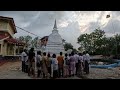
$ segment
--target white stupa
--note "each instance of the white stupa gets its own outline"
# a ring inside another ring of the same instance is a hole
[[[46,46],[46,50],[44,50],[48,53],[53,54],[54,53],[58,55],[61,51],[62,52],[64,53],[64,48],[62,39],[59,33],[58,32],[57,28],[56,19],[55,22],[52,32],[49,36],[48,41]]]

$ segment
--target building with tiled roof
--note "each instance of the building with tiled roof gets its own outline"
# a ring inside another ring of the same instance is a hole
[[[44,46],[42,45],[46,46],[48,39],[49,36],[45,36],[39,40],[41,40],[41,46]]]
[[[13,18],[9,17],[6,17],[0,16],[0,55],[4,56],[15,55],[18,53],[19,53],[19,49],[23,49],[25,44],[25,43],[22,42],[14,38],[13,37],[16,32],[17,34],[17,32]]]

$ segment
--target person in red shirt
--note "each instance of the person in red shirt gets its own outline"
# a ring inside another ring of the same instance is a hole
[[[65,72],[63,72],[64,68],[63,70],[64,64],[64,57],[62,56],[62,52],[60,52],[60,56],[57,57],[58,63],[58,77],[62,77],[61,76],[63,77],[63,73]],[[62,76],[61,74],[62,72]]]

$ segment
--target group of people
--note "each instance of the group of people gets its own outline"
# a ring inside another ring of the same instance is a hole
[[[66,77],[71,76],[77,75],[78,76],[83,76],[84,71],[86,74],[89,74],[89,70],[90,58],[90,54],[89,56],[88,51],[81,53],[76,53],[72,52],[72,53],[68,55],[69,54],[65,54],[65,59],[64,57],[65,65],[64,64],[65,68],[64,66],[65,70],[63,71],[65,71],[65,75]]]
[[[89,75],[89,70],[90,56],[87,51],[82,53],[76,53],[72,52],[71,54],[67,54],[67,52],[64,56],[62,52],[57,56],[56,54],[52,54],[52,55],[49,53],[44,52],[42,53],[41,51],[37,51],[37,53],[35,56],[34,48],[31,48],[29,52],[26,51],[28,50],[24,50],[21,55],[22,63],[22,71],[28,73],[28,76],[31,76],[35,77],[36,76],[35,71],[35,66],[37,70],[37,77],[46,78],[55,78],[66,77],[70,77],[75,75],[80,76],[82,76],[85,71],[87,75],[88,73]]]

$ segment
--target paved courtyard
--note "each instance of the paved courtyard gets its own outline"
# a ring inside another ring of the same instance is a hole
[[[33,78],[28,76],[27,73],[22,72],[21,69],[21,62],[19,61],[15,61],[17,62],[7,62],[4,64],[0,66],[0,79],[33,79]],[[118,68],[108,69],[104,69],[90,68],[90,74],[89,75],[85,75],[85,79],[120,79],[120,68],[119,70],[120,67],[116,67]],[[82,79],[80,78],[79,78],[75,76],[76,77],[62,78],[58,78],[61,79]]]
[[[15,62],[8,62],[4,64],[1,66],[0,67],[0,79],[33,79],[33,78],[28,76],[27,73],[22,72],[21,69],[21,62],[19,61]],[[69,77],[71,78],[67,78],[68,79],[80,79],[77,77]],[[61,78],[61,79],[65,79],[65,78]]]

